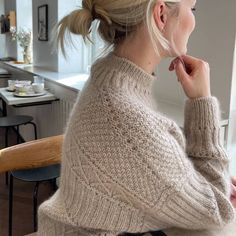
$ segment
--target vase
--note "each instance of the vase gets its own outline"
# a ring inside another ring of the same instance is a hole
[[[23,59],[25,64],[30,64],[31,62],[31,55],[29,47],[25,47],[23,51]]]

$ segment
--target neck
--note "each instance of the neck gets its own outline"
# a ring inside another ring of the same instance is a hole
[[[129,37],[124,40],[121,44],[117,45],[114,51],[114,54],[120,57],[126,58],[127,59],[131,61],[148,73],[151,74],[155,73],[156,68],[157,66],[160,62],[162,58],[162,56],[158,57],[154,51],[152,44],[149,37],[147,37],[148,33],[149,32],[143,32],[146,30],[139,30],[136,34]]]

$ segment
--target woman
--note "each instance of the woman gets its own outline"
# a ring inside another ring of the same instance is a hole
[[[230,200],[230,183],[228,175],[228,158],[219,140],[219,109],[217,99],[211,96],[208,64],[202,60],[186,55],[188,39],[195,27],[194,8],[196,0],[141,0],[137,1],[127,0],[83,0],[83,9],[72,12],[60,22],[59,38],[63,50],[64,34],[68,31],[89,38],[91,23],[95,19],[100,21],[99,32],[104,40],[115,49],[110,54],[96,61],[91,70],[91,75],[74,107],[67,127],[63,149],[60,188],[52,198],[40,206],[39,213],[39,235],[116,235],[124,233],[141,233],[154,231],[156,235],[193,235],[206,232],[208,236],[211,229],[219,230],[234,220],[234,210]],[[151,92],[152,84],[155,78],[152,74],[157,66],[164,57],[177,57],[170,65],[170,70],[175,71],[187,97],[185,112],[184,136],[175,122],[165,117],[155,110]]]

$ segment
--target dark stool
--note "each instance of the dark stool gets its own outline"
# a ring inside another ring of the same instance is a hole
[[[37,131],[35,123],[32,122],[33,118],[32,116],[16,115],[14,116],[12,116],[0,117],[0,127],[5,128],[5,147],[8,147],[8,132],[10,128],[16,128],[17,136],[17,144],[21,142],[20,141],[19,127],[22,125],[30,124],[33,125],[34,129],[35,139],[37,139]]]
[[[27,170],[11,171],[10,173],[10,177],[9,198],[9,236],[13,235],[12,234],[12,222],[13,202],[13,177],[23,181],[30,182],[36,182],[36,184],[34,188],[33,199],[33,218],[34,232],[38,231],[37,230],[37,213],[38,191],[39,185],[41,182],[48,181],[52,181],[54,186],[54,190],[56,190],[56,180],[60,175],[60,164],[55,164],[57,165],[52,165],[50,166],[32,169]]]
[[[16,128],[17,138],[17,144],[21,143],[20,142],[20,137],[19,128],[21,125],[25,125],[29,124],[33,125],[34,129],[35,140],[36,138],[37,140],[37,131],[36,124],[32,122],[33,118],[32,116],[16,115],[14,116],[12,116],[0,117],[0,126],[1,128],[5,128],[5,147],[8,147],[8,132],[10,128]],[[6,171],[6,185],[8,185],[8,174]]]

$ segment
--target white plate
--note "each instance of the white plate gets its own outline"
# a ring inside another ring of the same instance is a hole
[[[35,97],[42,96],[46,94],[46,91],[45,91],[41,93],[27,93],[29,94],[21,92],[20,93],[16,93],[16,92],[12,94],[17,97]]]
[[[15,90],[14,88],[13,90],[8,87],[5,89],[9,92],[14,92]]]

